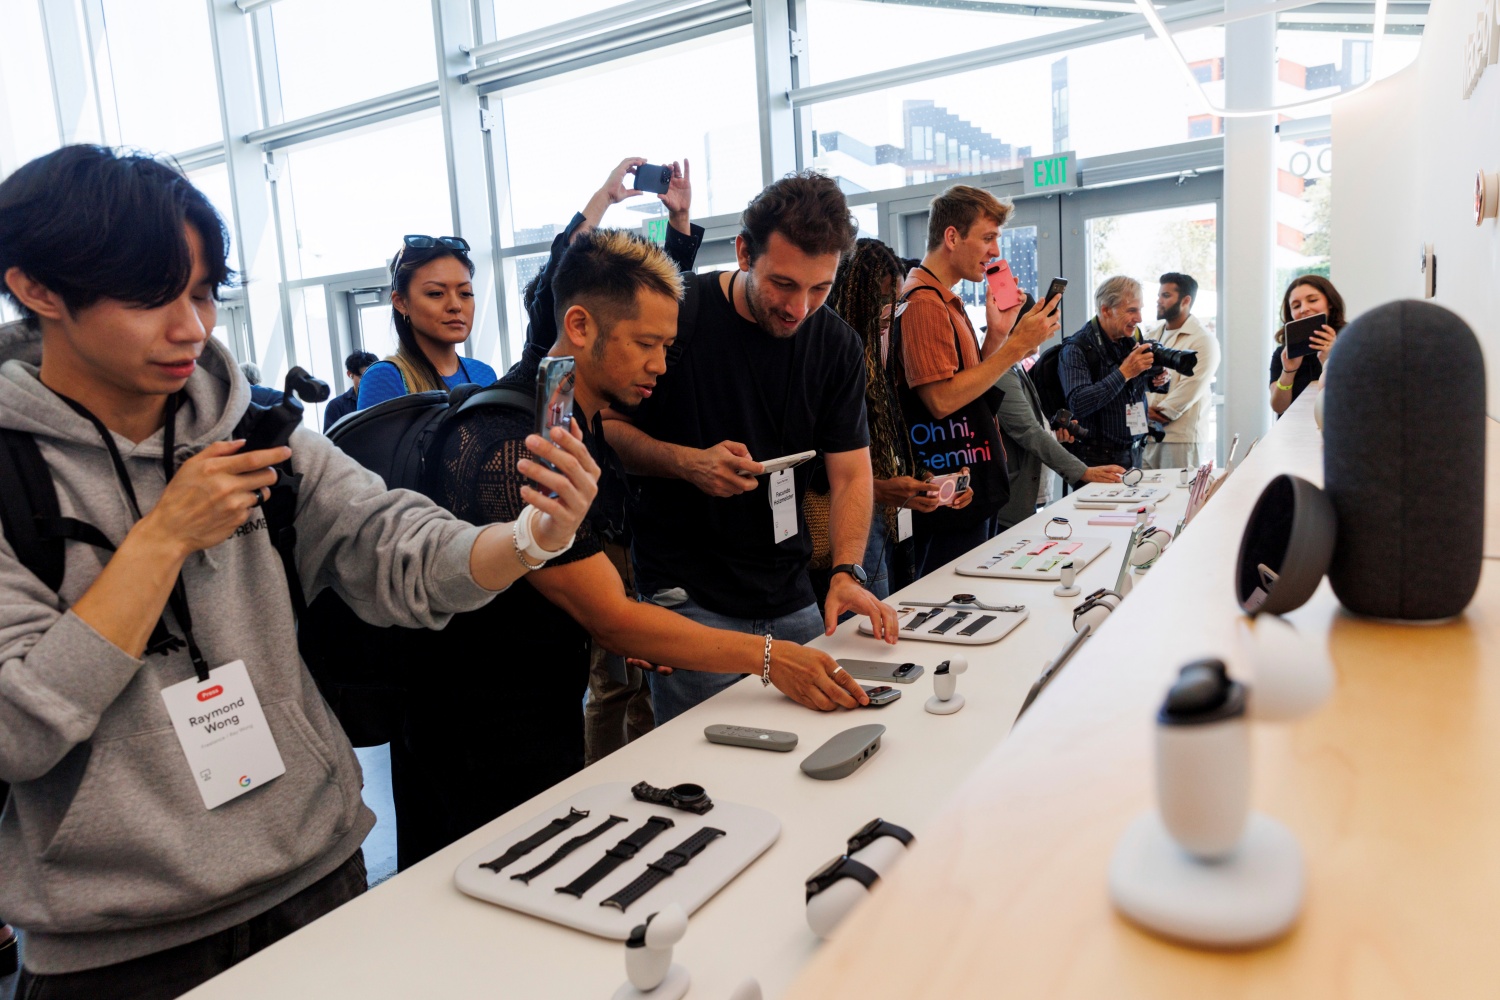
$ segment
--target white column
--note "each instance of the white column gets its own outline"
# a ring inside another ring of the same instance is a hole
[[[757,66],[763,181],[768,184],[797,169],[795,118],[788,94],[794,83],[791,8],[789,0],[754,0],[752,14]]]
[[[1269,408],[1268,371],[1276,322],[1274,278],[1276,163],[1275,115],[1225,119],[1223,220],[1221,234],[1225,247],[1224,290],[1220,315],[1224,356],[1220,379],[1225,398],[1223,439],[1226,447],[1236,432],[1241,436],[1240,452],[1270,428],[1272,415]],[[1265,15],[1226,25],[1226,107],[1268,107],[1274,102],[1275,62],[1275,16]],[[1228,0],[1227,9],[1257,5],[1261,0]]]
[[[469,60],[459,47],[479,44],[469,0],[433,0],[437,65],[452,214],[452,234],[464,237],[470,244],[474,268],[475,318],[466,352],[503,372],[509,359],[501,345],[499,307],[501,291],[497,282],[489,184],[480,97],[475,87],[461,83],[459,77],[470,69]]]
[[[262,122],[254,31],[256,19],[268,21],[271,11],[264,9],[246,15],[230,0],[208,0],[225,144],[226,163],[235,219],[234,265],[240,273],[246,301],[246,333],[252,356],[244,360],[256,361],[268,375],[286,370],[296,360],[290,337],[290,313],[284,293],[285,274],[275,224],[275,209],[266,156],[259,148],[245,142],[243,136],[261,127]]]

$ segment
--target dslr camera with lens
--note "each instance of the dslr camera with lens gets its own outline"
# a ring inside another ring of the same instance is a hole
[[[1198,359],[1197,351],[1172,349],[1164,346],[1159,342],[1145,339],[1141,342],[1151,347],[1153,354],[1153,364],[1180,373],[1185,376],[1193,375]]]
[[[1052,430],[1065,430],[1077,440],[1086,439],[1089,435],[1089,431],[1078,423],[1073,417],[1070,410],[1064,408],[1058,410],[1050,420]]]

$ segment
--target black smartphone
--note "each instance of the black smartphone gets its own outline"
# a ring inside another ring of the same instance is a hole
[[[1311,336],[1328,323],[1327,314],[1317,314],[1298,320],[1294,320],[1284,326],[1284,346],[1283,357],[1287,359],[1296,359],[1314,353],[1315,349],[1311,344]]]
[[[1055,297],[1061,296],[1065,290],[1068,283],[1067,279],[1059,277],[1055,277],[1051,282],[1044,297],[1041,301],[1044,303],[1049,302]],[[1062,307],[1060,300],[1053,310],[1054,312]]]
[[[570,428],[574,405],[574,357],[546,357],[539,362],[536,386],[536,410],[535,433],[551,442],[550,431],[555,426]]]
[[[672,177],[672,166],[663,165],[643,164],[636,168],[634,176],[634,190],[663,194],[668,191]]]
[[[881,685],[874,687],[862,687],[869,699],[869,707],[883,707],[898,699],[903,695],[901,691],[889,685]]]

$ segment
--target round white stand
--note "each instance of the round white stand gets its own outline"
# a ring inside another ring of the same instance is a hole
[[[622,984],[613,995],[613,1000],[680,1000],[688,991],[691,981],[689,972],[681,965],[673,964],[660,984],[654,989],[648,992],[642,992],[628,981]]]
[[[1268,943],[1288,932],[1298,917],[1304,896],[1304,876],[1301,849],[1290,829],[1262,814],[1252,812],[1241,845],[1231,857],[1219,862],[1203,862],[1188,854],[1170,837],[1155,809],[1139,817],[1120,839],[1111,862],[1108,884],[1112,901],[1122,914],[1147,930],[1187,944],[1216,948],[1247,948]]]
[[[948,715],[955,714],[965,706],[965,700],[962,694],[955,693],[951,698],[946,701],[941,700],[935,695],[929,697],[924,706],[927,712],[938,715]]]
[[[1073,597],[1078,595],[1082,592],[1076,584],[1070,587],[1057,586],[1052,593],[1059,597]]]

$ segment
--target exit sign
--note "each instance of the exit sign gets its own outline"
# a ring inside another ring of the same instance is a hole
[[[1048,156],[1028,157],[1023,160],[1023,193],[1030,193],[1079,188],[1076,166],[1076,152],[1069,151]]]
[[[646,219],[642,227],[643,236],[648,240],[659,245],[663,245],[666,238],[668,222],[666,217]]]

